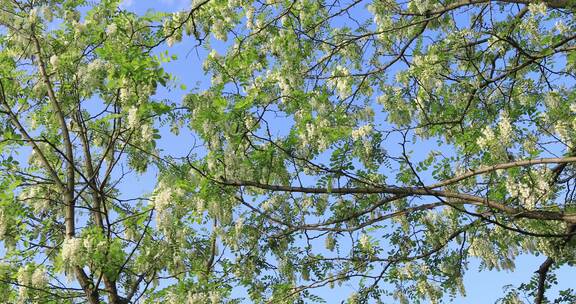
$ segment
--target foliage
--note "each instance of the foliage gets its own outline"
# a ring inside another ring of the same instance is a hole
[[[137,15],[121,8],[119,1],[0,1],[0,138],[0,235],[4,247],[0,275],[0,292],[8,302],[171,303],[286,303],[323,302],[315,289],[347,283],[356,287],[347,303],[381,302],[391,298],[400,303],[441,302],[465,293],[462,279],[471,258],[480,259],[482,269],[514,270],[518,254],[544,256],[544,262],[524,285],[509,289],[500,302],[569,303],[576,297],[572,289],[561,291],[558,300],[547,299],[546,291],[557,281],[553,271],[575,263],[576,206],[574,202],[576,137],[574,2],[565,0],[533,1],[322,1],[196,1],[184,12]],[[164,101],[156,90],[174,85],[173,77],[164,71],[163,62],[177,59],[156,51],[179,42],[191,43],[208,50],[203,69],[212,78],[209,85],[192,91],[181,101]],[[168,135],[167,123],[174,133],[185,133],[196,140],[173,151],[160,151],[156,141]],[[157,173],[155,190],[132,197],[126,194],[136,177]]]

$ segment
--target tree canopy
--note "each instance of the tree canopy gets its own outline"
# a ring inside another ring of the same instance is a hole
[[[533,276],[503,292],[499,303],[575,303],[576,293],[569,288],[552,297],[547,291],[557,283],[555,272],[576,262],[576,89],[576,2],[568,0],[413,0],[409,1],[305,0],[195,0],[183,11],[136,14],[123,7],[120,1],[48,0],[0,0],[0,297],[10,303],[319,303],[443,302],[466,294],[463,279],[471,260],[480,260],[482,269],[514,271],[518,255],[538,256],[542,263]],[[187,91],[184,100],[168,100],[160,92],[177,87],[179,81],[164,69],[175,43],[206,51],[202,66],[189,66],[192,73],[205,73],[211,80]],[[357,291],[341,299],[323,298],[316,290],[349,283]],[[133,194],[131,189],[140,177],[155,178],[153,191]],[[158,141],[177,135],[187,138],[169,149],[159,148]]]

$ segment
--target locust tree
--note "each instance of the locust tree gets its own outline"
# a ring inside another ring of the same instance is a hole
[[[543,263],[525,283],[505,290],[499,300],[504,303],[572,303],[576,298],[573,289],[548,294],[558,268],[570,269],[575,261],[576,206],[574,202],[576,149],[575,48],[574,2],[570,1],[325,1],[321,0],[275,1],[192,1],[189,9],[169,14],[159,12],[136,15],[119,7],[119,1],[6,1],[1,1],[0,85],[1,161],[0,232],[3,244],[0,284],[3,297],[11,302],[166,303],[286,303],[321,302],[326,289],[345,284],[356,291],[342,299],[324,298],[330,302],[442,302],[465,295],[464,274],[486,269],[514,271],[518,255],[532,255]],[[169,59],[156,51],[177,44],[206,50],[203,68],[210,81],[191,91],[183,100],[165,100],[156,90],[175,84],[162,65]],[[157,179],[153,191],[128,196],[138,175]],[[188,139],[169,149],[158,149],[156,142],[171,131]],[[471,260],[481,261],[480,269],[468,267]]]
[[[164,230],[161,219],[154,216],[162,206],[149,204],[152,196],[157,204],[169,198],[169,192],[141,193],[130,197],[123,194],[128,184],[134,185],[136,175],[145,173],[152,168],[153,159],[159,157],[155,142],[160,137],[153,121],[171,107],[154,95],[158,87],[169,86],[173,79],[161,67],[166,58],[152,53],[167,38],[156,29],[164,18],[162,14],[150,13],[142,17],[119,9],[120,1],[0,1],[0,233],[2,241],[0,281],[2,301],[12,303],[134,303],[142,299],[152,302],[163,281],[177,277],[182,279],[208,272],[211,242],[207,234],[190,226],[194,219],[184,220],[180,230]],[[207,285],[209,280],[205,274],[202,279]]]

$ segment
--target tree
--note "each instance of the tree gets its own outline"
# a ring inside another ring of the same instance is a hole
[[[357,288],[348,303],[377,302],[389,296],[402,303],[439,302],[465,292],[462,280],[470,258],[480,259],[483,268],[513,270],[515,259],[520,253],[545,257],[532,278],[501,296],[502,303],[550,303],[545,292],[556,282],[554,270],[575,263],[576,208],[574,201],[576,105],[574,93],[575,43],[572,1],[349,1],[204,1],[174,14],[154,13],[138,16],[118,8],[118,1],[106,1],[86,7],[84,1],[2,2],[1,94],[2,150],[0,229],[5,249],[2,268],[2,294],[11,301],[117,303],[144,302],[240,302],[240,289],[247,292],[246,300],[258,303],[292,303],[321,301],[313,290],[348,281]],[[158,86],[174,86],[175,80],[161,68],[166,56],[155,56],[155,49],[181,41],[209,50],[204,66],[211,79],[210,86],[192,91],[183,101],[166,101],[155,95]],[[196,139],[181,151],[159,151],[155,141],[166,134],[169,123],[173,132],[185,132]],[[128,198],[124,194],[132,176],[158,171],[155,191]],[[571,289],[561,291],[555,303],[572,303],[576,297]],[[28,163],[18,158],[17,153],[31,154]]]

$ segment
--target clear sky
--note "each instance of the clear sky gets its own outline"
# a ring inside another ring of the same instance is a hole
[[[534,272],[545,259],[545,257],[538,257],[520,256],[516,261],[516,268],[515,272],[499,271],[478,271],[479,264],[477,260],[472,260],[465,278],[465,286],[467,290],[467,296],[456,298],[454,303],[493,303],[500,297],[505,294],[503,290],[504,286],[510,284],[517,286],[521,283],[528,283]],[[189,89],[197,87],[204,88],[209,82],[209,78],[202,70],[202,61],[207,52],[201,47],[195,49],[196,41],[188,38],[168,49],[170,53],[179,56],[176,61],[165,64],[165,69],[172,74]],[[141,14],[150,8],[165,11],[176,11],[190,6],[190,0],[169,0],[151,1],[125,0],[123,6],[127,9]],[[183,131],[178,137],[168,132],[163,132],[163,137],[158,144],[161,149],[176,155],[185,155],[188,151],[182,148],[182,142],[191,137]],[[154,186],[154,171],[145,176],[141,176],[136,183],[131,184],[130,189],[124,189],[129,196],[150,192]],[[572,287],[576,281],[576,269],[565,267],[559,270],[557,274],[561,289]],[[336,303],[331,301],[331,296],[345,299],[347,294],[353,289],[343,286],[332,289],[319,290],[317,294],[325,297],[328,303]],[[179,89],[170,90],[159,90],[158,98],[168,98],[178,103],[187,92]],[[553,288],[548,294],[552,295],[557,293],[558,288]],[[428,146],[419,153],[426,155]],[[167,49],[157,49],[158,53]],[[213,44],[218,48],[223,45]]]

